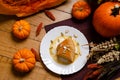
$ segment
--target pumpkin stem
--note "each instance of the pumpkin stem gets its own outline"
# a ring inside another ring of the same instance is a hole
[[[117,3],[112,10],[111,8],[112,11],[111,16],[112,14],[115,18],[118,14],[119,16],[119,13],[120,7]]]
[[[20,26],[19,29],[20,32],[22,30],[22,26]]]
[[[82,7],[78,10],[82,11],[84,9]]]
[[[24,58],[20,58],[19,62],[21,63],[25,61],[25,59]]]

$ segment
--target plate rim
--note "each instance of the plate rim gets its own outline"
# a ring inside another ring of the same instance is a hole
[[[86,60],[84,64],[85,65],[83,65],[77,70],[73,70],[72,72],[66,73],[60,72],[62,73],[54,71],[50,68],[50,65],[47,65],[44,60],[43,57],[43,53],[41,51],[41,46],[43,43],[43,41],[49,33],[55,29],[59,28],[63,28],[64,27],[74,29],[78,31],[79,31],[82,36],[83,38],[84,36],[84,38],[87,42],[88,44],[88,40],[87,39],[81,31],[71,26],[65,26],[67,25],[63,26],[57,26],[52,29],[48,31],[42,39],[40,43],[40,55],[41,59],[46,67],[51,71],[57,74],[62,75],[68,75],[73,74],[79,71],[84,67],[87,62],[87,58]],[[88,52],[87,55],[89,52],[89,47],[87,52]],[[74,63],[69,64],[72,65]],[[88,47],[90,46],[86,46]],[[52,62],[52,64],[53,64],[53,63]],[[54,63],[54,65],[55,65],[55,64]]]

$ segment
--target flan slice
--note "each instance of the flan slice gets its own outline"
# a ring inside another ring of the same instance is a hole
[[[74,61],[75,55],[75,46],[73,41],[72,38],[68,38],[66,39],[60,43],[57,47],[57,57],[60,62],[65,63],[72,63]]]

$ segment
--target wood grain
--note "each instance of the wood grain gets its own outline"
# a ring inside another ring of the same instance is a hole
[[[5,56],[1,56],[0,54],[0,80],[61,80],[61,79],[58,75],[54,74],[51,75],[51,73],[46,71],[45,68],[44,69],[42,65],[41,67],[41,63],[37,62],[34,68],[31,72],[27,73],[22,74],[24,73],[19,73],[15,71],[12,65],[12,58],[7,57]]]
[[[28,74],[24,76],[17,75],[16,76],[12,70],[12,63],[11,61],[13,56],[16,51],[22,48],[27,48],[29,49],[34,48],[39,54],[40,43],[42,39],[46,33],[43,27],[41,31],[40,30],[40,34],[36,37],[36,29],[40,22],[44,23],[43,24],[43,26],[55,23],[66,19],[71,18],[71,10],[72,4],[77,0],[68,0],[63,4],[52,9],[49,9],[49,11],[53,13],[56,19],[57,20],[53,21],[46,16],[43,11],[41,11],[33,15],[27,17],[21,18],[19,18],[15,16],[0,15],[0,80],[61,80],[60,76],[54,74],[47,69],[46,69],[44,64],[41,62],[37,62],[36,65],[35,69]],[[14,37],[12,33],[12,26],[15,21],[19,20],[21,19],[26,20],[30,23],[31,27],[31,31],[29,37],[27,39],[23,40],[22,41]]]

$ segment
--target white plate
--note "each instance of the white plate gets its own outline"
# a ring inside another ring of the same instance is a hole
[[[86,63],[87,61],[87,56],[89,52],[89,46],[83,46],[85,47],[81,46],[81,45],[88,44],[88,42],[85,36],[78,30],[72,27],[68,26],[60,26],[56,27],[47,32],[47,33],[43,38],[40,45],[40,54],[43,62],[46,66],[48,69],[57,74],[63,75],[67,75],[72,74],[82,69]],[[66,33],[66,31],[70,31],[65,35],[72,36],[77,35],[78,37],[74,39],[80,44],[80,48],[81,55],[79,56],[78,57],[74,62],[68,65],[66,65],[58,63],[51,57],[49,49],[50,48],[51,40],[53,40],[57,37],[60,36],[61,32],[64,33]]]

